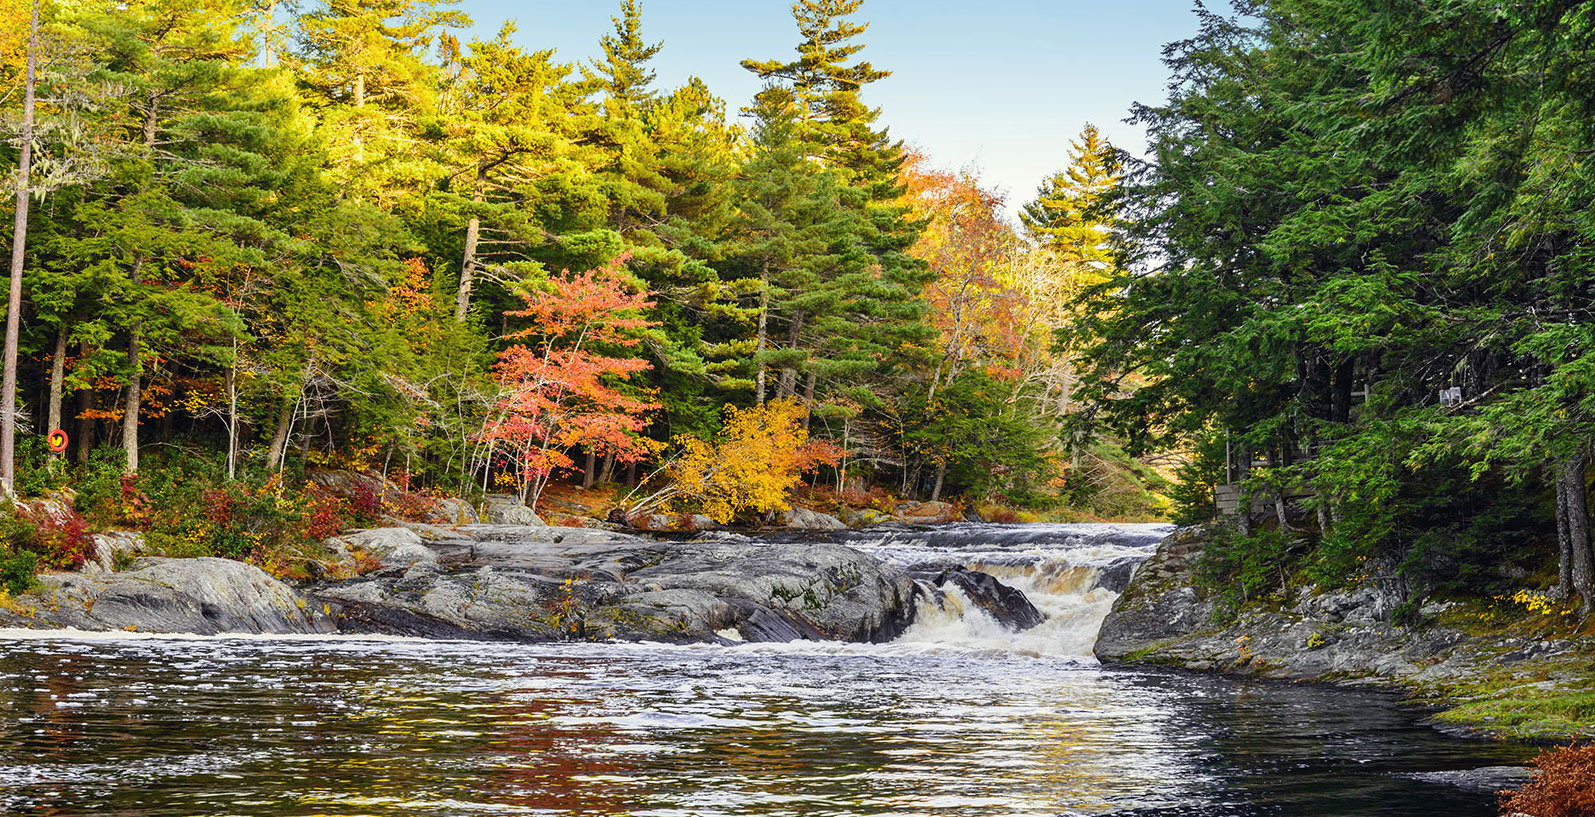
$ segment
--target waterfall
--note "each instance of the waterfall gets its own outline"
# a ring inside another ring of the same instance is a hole
[[[1040,624],[1021,631],[998,620],[954,582],[935,586],[923,580],[916,622],[895,643],[902,645],[945,645],[953,647],[1050,656],[1093,661],[1092,649],[1102,622],[1135,568],[1152,554],[1157,544],[1173,527],[1159,524],[1037,524],[1021,525],[961,524],[926,530],[876,529],[842,534],[844,543],[922,575],[935,575],[936,569],[961,568],[986,574],[1021,593],[1044,617]]]

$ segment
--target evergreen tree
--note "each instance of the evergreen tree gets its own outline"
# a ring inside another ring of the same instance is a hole
[[[880,111],[866,107],[859,98],[862,87],[890,75],[863,61],[851,61],[865,46],[854,41],[868,27],[849,18],[861,8],[862,0],[802,0],[792,7],[802,40],[796,61],[744,61],[744,67],[765,79],[789,86],[797,120],[797,135],[809,159],[835,172],[839,180],[838,202],[846,214],[846,233],[827,248],[832,260],[821,285],[804,291],[801,314],[790,330],[812,350],[803,391],[818,419],[836,418],[842,422],[844,436],[859,413],[854,406],[874,406],[894,363],[914,353],[932,334],[924,322],[920,291],[930,278],[923,263],[908,253],[923,227],[900,201],[903,190],[898,179],[903,160],[902,147],[876,126]],[[824,392],[840,399],[827,402],[816,399]]]
[[[339,185],[351,195],[367,197],[384,207],[419,206],[415,198],[441,175],[424,150],[424,132],[437,111],[438,68],[424,61],[423,54],[442,29],[469,25],[467,16],[442,7],[452,0],[326,0],[323,6],[298,18],[298,48],[291,61],[319,107]]]
[[[1071,146],[1068,166],[1047,180],[1038,191],[1037,198],[1023,207],[1020,213],[1020,220],[1031,240],[1066,257],[1069,261],[1104,268],[1111,265],[1114,250],[1112,230],[1104,212],[1108,197],[1119,185],[1121,177],[1117,152],[1095,126],[1088,124]]]

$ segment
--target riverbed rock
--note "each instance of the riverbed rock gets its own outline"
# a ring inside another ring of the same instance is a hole
[[[1006,628],[1016,632],[1029,629],[1042,623],[1045,618],[1022,592],[1003,583],[988,573],[963,567],[928,563],[910,567],[907,572],[912,577],[932,587],[944,589],[950,586],[958,588],[969,601],[990,615]]]
[[[304,597],[260,569],[246,563],[218,558],[167,559],[143,558],[134,569],[113,573],[40,575],[45,591],[18,597],[18,603],[35,609],[32,618],[8,617],[5,625],[38,628],[74,628],[88,630],[135,630],[143,632],[211,635],[223,633],[278,634],[327,633],[337,628],[327,611],[308,603]]]
[[[913,621],[915,583],[899,569],[845,546],[813,542],[778,544],[726,537],[703,541],[661,541],[596,529],[480,525],[462,527],[457,541],[422,542],[437,558],[316,587],[312,596],[336,609],[346,630],[421,636],[535,641],[593,639],[717,642],[734,629],[744,642],[820,638],[851,641],[885,641],[897,636]]]
[[[780,527],[792,530],[805,530],[818,531],[847,529],[848,526],[836,517],[807,508],[793,507],[778,514],[777,520]]]
[[[906,502],[898,505],[895,513],[910,524],[943,524],[961,521],[962,516],[957,507],[946,502],[935,501],[931,502]]]
[[[1440,695],[1519,666],[1525,692],[1545,693],[1562,684],[1580,684],[1580,674],[1559,669],[1582,664],[1578,639],[1542,638],[1510,632],[1468,631],[1438,623],[1408,626],[1393,620],[1402,598],[1399,575],[1393,568],[1368,570],[1370,576],[1346,589],[1299,588],[1287,597],[1229,612],[1194,576],[1209,534],[1205,528],[1184,528],[1163,539],[1154,556],[1139,567],[1103,622],[1094,651],[1105,664],[1154,664],[1207,672],[1296,681],[1326,681],[1348,686],[1368,686]]]
[[[873,508],[862,508],[858,509],[844,508],[839,511],[838,518],[850,528],[863,528],[889,524],[902,524],[906,521],[900,516]]]

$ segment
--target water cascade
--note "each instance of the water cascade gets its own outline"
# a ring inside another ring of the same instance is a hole
[[[923,576],[940,570],[961,568],[986,574],[1022,593],[1044,618],[1039,625],[1021,629],[997,620],[953,581],[934,587],[921,581],[922,595],[916,623],[898,639],[897,644],[939,645],[980,650],[997,650],[1092,661],[1092,648],[1102,621],[1138,564],[1151,556],[1158,542],[1173,529],[1165,524],[1052,524],[1004,525],[971,523],[926,530],[881,528],[837,534],[836,540]]]

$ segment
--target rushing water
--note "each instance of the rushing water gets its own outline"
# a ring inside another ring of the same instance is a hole
[[[1145,554],[1159,533],[1148,528],[967,526],[933,534],[849,535],[850,543],[905,564],[942,560],[985,567],[1024,591],[1050,619],[1026,634],[1011,634],[951,597],[945,609],[928,607],[910,633],[888,645],[798,644],[677,647],[654,645],[521,645],[326,638],[168,638],[70,633],[4,633],[0,654],[0,812],[47,815],[501,815],[1492,815],[1490,799],[1398,775],[1522,760],[1524,747],[1449,739],[1421,725],[1382,695],[1161,673],[1106,671],[1089,658],[1090,640],[1114,593],[1097,585]]]

